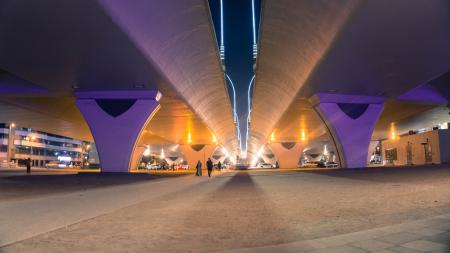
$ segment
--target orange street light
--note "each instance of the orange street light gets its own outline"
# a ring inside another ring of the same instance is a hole
[[[188,143],[192,143],[192,139],[191,134],[192,133],[188,132],[188,136],[187,141]]]
[[[306,139],[306,134],[304,129],[301,130],[300,139],[301,141],[305,141]]]

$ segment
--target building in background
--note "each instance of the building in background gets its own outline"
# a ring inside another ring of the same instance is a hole
[[[56,167],[73,166],[82,166],[94,163],[98,164],[98,156],[95,147],[92,143],[67,137],[39,131],[34,130],[30,128],[24,128],[13,124],[0,123],[0,160],[7,162],[13,161],[20,165],[25,164],[25,160],[29,158],[32,160],[32,166],[38,166],[43,167],[51,164]]]
[[[446,164],[450,163],[450,131],[446,123],[432,128],[421,129],[388,139],[382,141],[382,153],[385,164],[398,166],[407,165],[441,164]]]

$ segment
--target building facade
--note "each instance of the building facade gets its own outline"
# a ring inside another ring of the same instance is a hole
[[[30,158],[32,161],[32,166],[39,166],[43,167],[50,162],[57,162],[81,166],[87,162],[90,158],[90,150],[94,145],[88,142],[67,137],[34,130],[30,128],[25,128],[11,124],[0,123],[0,160],[9,162],[14,161],[20,165],[24,164],[26,159]]]
[[[409,134],[397,137],[399,138],[383,140],[381,145],[382,149],[383,158],[386,165],[393,165],[397,166],[408,165],[442,164],[446,164],[450,163],[450,129],[433,129],[431,130],[418,133],[412,132]]]

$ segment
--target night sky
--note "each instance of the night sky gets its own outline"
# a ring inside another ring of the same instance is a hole
[[[251,0],[223,0],[224,10],[224,33],[225,55],[226,72],[232,80],[236,90],[237,112],[240,122],[241,135],[245,143],[246,122],[248,107],[248,101],[247,96],[249,83],[254,74],[253,69],[252,49],[253,45],[252,18],[252,7]],[[210,7],[216,33],[218,43],[220,43],[220,0],[209,0]],[[260,10],[260,0],[255,0],[255,12],[257,35],[258,37],[258,33]],[[231,103],[232,104],[233,95],[231,86],[228,83],[228,87]]]

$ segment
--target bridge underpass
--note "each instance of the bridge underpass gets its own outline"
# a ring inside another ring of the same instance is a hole
[[[316,138],[328,139],[336,151],[338,160],[342,167],[365,167],[370,140],[390,139],[392,124],[399,124],[397,133],[402,134],[411,130],[434,127],[438,122],[448,122],[448,94],[441,89],[450,67],[449,57],[450,51],[445,45],[450,37],[447,26],[448,14],[441,11],[449,5],[443,1],[437,1],[431,6],[418,2],[408,3],[401,1],[393,3],[382,1],[346,1],[342,2],[322,1],[286,1],[280,2],[267,1],[263,8],[258,60],[257,59],[248,152],[250,156],[258,156],[258,151],[273,142],[284,143],[294,142],[304,146],[306,142],[314,142]],[[422,121],[413,127],[404,122],[409,118],[425,118],[427,113],[436,116],[434,121]],[[301,147],[295,157],[287,167],[297,167],[301,154]],[[431,108],[439,108],[440,113],[432,112]],[[427,20],[423,22],[416,17],[423,17]],[[287,153],[292,152],[289,148],[283,150]],[[369,116],[371,106],[374,112]],[[375,110],[375,104],[381,105]],[[325,133],[317,136],[317,132]]]
[[[256,50],[255,80],[252,93],[248,150],[240,150],[233,111],[217,41],[219,31],[215,30],[207,0],[140,0],[56,1],[0,0],[0,125],[0,136],[4,145],[10,127],[27,128],[95,144],[100,154],[101,171],[122,173],[90,173],[85,170],[53,169],[33,169],[29,176],[24,169],[0,168],[0,252],[7,252],[330,252],[448,252],[450,220],[449,165],[443,162],[446,149],[449,117],[450,15],[448,1],[337,1],[262,0],[261,21]],[[133,173],[149,148],[150,156],[183,159],[192,169],[197,161],[212,157],[215,162],[226,156],[233,158],[247,154],[243,167],[264,161],[281,168],[242,170],[214,170],[212,177],[196,177],[192,173]],[[310,161],[337,162],[339,169],[296,168],[306,158]],[[374,149],[390,162],[364,169]],[[443,145],[436,147],[436,137]]]
[[[77,94],[94,99],[114,99],[119,100],[140,99],[139,94],[158,92],[158,112],[150,110],[145,117],[154,116],[146,126],[145,121],[135,124],[130,146],[141,146],[159,142],[186,145],[204,144],[225,146],[230,152],[236,153],[237,143],[230,102],[218,58],[218,54],[210,21],[209,11],[203,1],[192,1],[188,3],[160,5],[156,8],[152,8],[152,2],[145,1],[131,5],[121,6],[121,1],[57,3],[53,1],[25,4],[15,1],[3,1],[2,23],[0,30],[3,38],[0,65],[3,70],[2,95],[2,122],[11,123],[21,126],[89,141],[97,138],[89,130],[93,122],[86,122],[76,105]],[[103,160],[112,160],[121,155],[127,160],[131,159],[130,150],[123,150],[110,157],[103,156]],[[123,144],[108,137],[108,143],[96,145],[119,147]],[[132,129],[132,119],[128,118],[118,122]],[[128,171],[128,165],[113,170]],[[108,125],[103,125],[100,133],[108,131]],[[161,44],[166,44],[167,50],[160,50]],[[155,94],[145,99],[156,99]],[[142,17],[138,23],[134,23],[137,17]],[[58,26],[51,25],[58,19]],[[102,165],[102,170],[109,171],[106,167]],[[148,28],[148,22],[155,25]],[[121,131],[118,137],[127,133]],[[33,43],[23,42],[31,39]],[[30,17],[24,21],[23,16]],[[14,29],[9,29],[13,23]],[[84,113],[93,111],[89,109]]]

